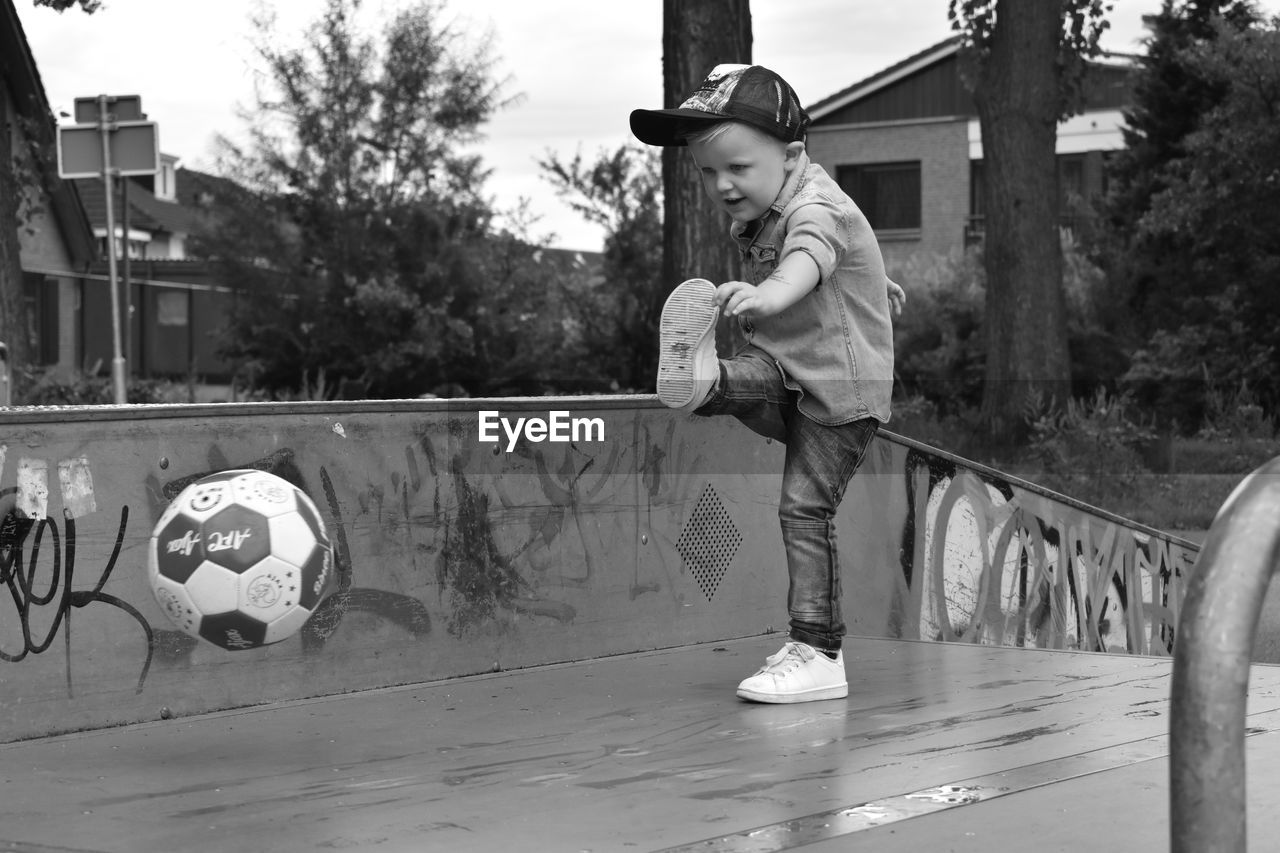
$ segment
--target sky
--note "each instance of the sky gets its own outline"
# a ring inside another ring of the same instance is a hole
[[[498,69],[514,99],[484,127],[485,140],[476,149],[492,173],[484,189],[499,211],[514,211],[524,198],[538,219],[532,231],[554,247],[599,251],[604,233],[570,210],[541,175],[537,162],[552,153],[565,160],[581,151],[588,161],[629,141],[628,116],[632,109],[662,107],[662,0],[620,3],[595,0],[444,0],[444,14],[475,40],[491,33]],[[247,124],[241,113],[255,104],[254,83],[262,78],[262,65],[252,50],[252,16],[259,0],[108,0],[91,16],[74,9],[62,13],[15,0],[53,111],[71,113],[76,97],[139,95],[148,119],[157,123],[161,150],[179,158],[179,166],[215,172],[216,134],[242,140]],[[808,106],[950,36],[946,0],[752,0],[753,60],[784,75]],[[1159,10],[1161,0],[1115,0],[1103,48],[1115,52],[1141,52],[1142,16]],[[275,5],[280,43],[293,45],[322,8],[321,0],[293,0]],[[364,0],[364,13],[373,26],[409,0]],[[1280,0],[1259,3],[1266,14],[1280,14]]]

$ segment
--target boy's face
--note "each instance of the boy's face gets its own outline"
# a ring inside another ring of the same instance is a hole
[[[738,223],[748,223],[763,216],[778,196],[789,174],[798,163],[803,142],[785,143],[742,123],[732,123],[707,138],[688,140],[688,146],[707,194]]]

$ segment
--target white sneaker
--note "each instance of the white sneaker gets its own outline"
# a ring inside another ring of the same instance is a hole
[[[767,658],[766,663],[758,672],[741,682],[737,691],[737,696],[751,701],[771,703],[794,703],[846,697],[849,693],[841,651],[834,661],[820,651],[804,643],[790,641],[777,653]]]
[[[660,322],[659,363],[657,377],[657,395],[666,406],[691,413],[706,400],[720,373],[715,344],[715,328],[720,309],[712,301],[716,286],[704,279],[691,279],[677,286],[665,301]]]

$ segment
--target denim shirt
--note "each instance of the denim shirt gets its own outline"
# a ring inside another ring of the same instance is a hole
[[[821,273],[818,285],[798,302],[775,316],[757,319],[745,325],[750,348],[762,352],[777,365],[788,388],[800,392],[799,411],[820,424],[838,425],[870,417],[882,422],[889,420],[893,377],[893,340],[884,264],[878,243],[865,216],[824,170],[804,153],[767,214],[751,223],[734,223],[729,232],[742,253],[746,280],[757,285],[764,281],[791,252],[809,253]]]

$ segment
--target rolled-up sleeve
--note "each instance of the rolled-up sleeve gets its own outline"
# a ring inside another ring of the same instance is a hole
[[[785,234],[779,263],[791,254],[798,251],[809,254],[820,271],[820,282],[826,282],[841,264],[852,243],[852,227],[847,213],[835,202],[824,197],[818,197],[805,204],[797,206],[780,225]]]

